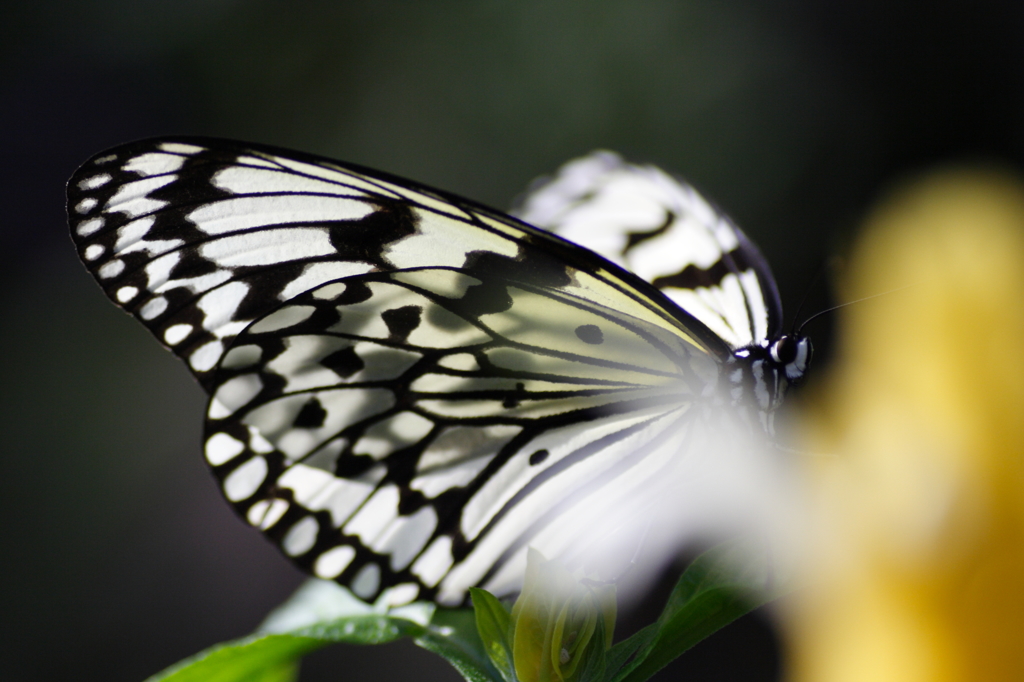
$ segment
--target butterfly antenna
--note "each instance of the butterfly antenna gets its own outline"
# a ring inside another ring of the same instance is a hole
[[[846,302],[824,309],[810,316],[794,330],[794,335],[798,336],[806,325],[813,320],[826,314],[833,312],[842,308],[898,292],[912,287],[919,286],[919,284],[911,284],[898,288],[889,290]]]
[[[814,275],[810,281],[800,302],[794,316],[794,325],[793,336],[799,335],[799,330],[803,328],[807,321],[798,325],[796,321],[800,319],[800,314],[804,308],[811,293],[819,280],[832,263],[832,259],[827,259],[818,267]]]

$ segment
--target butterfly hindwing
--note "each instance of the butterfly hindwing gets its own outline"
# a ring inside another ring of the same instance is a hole
[[[607,469],[616,469],[617,494],[622,494],[622,472],[655,466],[655,460],[641,456],[637,438],[644,425],[647,439],[685,418],[697,399],[692,388],[712,383],[716,367],[704,353],[655,326],[609,307],[480,273],[475,278],[452,268],[426,269],[352,277],[306,292],[241,332],[217,372],[207,425],[207,458],[222,482],[224,493],[253,525],[261,528],[312,573],[348,584],[363,598],[375,597],[383,586],[404,585],[449,603],[461,601],[467,587],[493,578],[501,588],[499,571],[530,543],[537,546],[546,527],[575,502],[612,483]],[[505,311],[481,312],[474,286],[512,299]]]
[[[778,336],[781,332],[782,320],[778,294],[769,266],[756,247],[729,218],[718,211],[687,184],[653,166],[630,164],[612,152],[596,152],[564,165],[554,176],[539,183],[521,200],[514,214],[531,224],[547,229],[573,242],[586,247],[647,280],[736,349]]]

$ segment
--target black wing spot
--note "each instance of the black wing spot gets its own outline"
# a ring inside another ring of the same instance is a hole
[[[728,275],[736,272],[735,267],[729,261],[733,260],[725,256],[735,257],[739,252],[735,250],[726,254],[715,263],[705,270],[693,264],[674,274],[657,277],[651,283],[659,289],[668,288],[681,288],[686,289],[709,288],[720,286],[723,279]]]
[[[529,462],[530,466],[535,466],[540,464],[544,462],[550,454],[547,449],[540,449],[530,455]]]
[[[336,304],[349,305],[364,302],[372,297],[372,291],[366,282],[358,281],[348,282],[345,289],[335,300]]]
[[[322,366],[334,372],[344,378],[350,377],[365,368],[365,363],[358,355],[351,345],[328,355],[323,358],[320,362]]]
[[[518,407],[521,401],[521,396],[525,391],[525,385],[521,382],[516,382],[515,393],[511,393],[503,400],[503,407],[506,409],[512,409]]]
[[[317,398],[314,397],[304,404],[300,410],[293,423],[293,427],[304,428],[317,428],[322,427],[327,416],[327,412],[323,407]]]
[[[537,287],[560,288],[569,285],[572,281],[570,267],[560,256],[546,251],[547,243],[536,246],[528,244],[528,235],[524,235],[518,256],[514,258],[487,251],[472,251],[468,253],[463,268],[464,272],[481,280],[481,284],[470,286],[460,301],[458,312],[465,316],[474,317],[506,311],[512,307],[513,299],[508,291],[509,285],[524,284]]]
[[[370,263],[379,269],[388,269],[389,265],[382,256],[387,246],[406,238],[416,233],[418,218],[409,205],[401,200],[378,198],[376,209],[359,220],[343,220],[330,224],[330,238],[340,260]]]
[[[404,341],[408,338],[409,334],[419,326],[423,310],[421,306],[405,306],[405,307],[384,311],[381,316],[391,335],[390,340],[399,341]]]
[[[598,345],[602,344],[604,340],[602,330],[596,325],[588,324],[577,326],[575,332],[578,338],[585,343],[593,345]]]
[[[672,211],[666,210],[666,215],[664,220],[661,225],[652,230],[644,232],[631,232],[627,233],[627,243],[621,252],[624,256],[637,245],[645,241],[659,236],[665,233],[668,229],[675,222],[677,215]]]

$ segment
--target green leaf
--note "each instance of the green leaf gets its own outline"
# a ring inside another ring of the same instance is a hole
[[[147,682],[288,682],[295,679],[299,660],[306,654],[333,643],[368,644],[386,643],[404,637],[414,637],[417,644],[444,657],[471,682],[500,682],[501,678],[489,663],[477,634],[472,611],[436,610],[433,604],[417,603],[390,609],[381,604],[369,605],[355,598],[347,590],[327,581],[311,580],[301,587],[290,600],[270,614],[256,634],[212,647],[181,662],[150,678]]]
[[[630,637],[615,645],[606,654],[606,671],[621,671],[638,650],[648,645],[656,637],[658,630],[658,623],[653,623],[638,631]]]
[[[596,682],[604,678],[607,659],[606,638],[606,620],[602,617],[596,617],[595,622],[595,630],[592,636],[591,645],[585,648],[575,678],[580,682]]]
[[[421,636],[428,628],[406,619],[382,615],[359,615],[343,617],[329,622],[312,624],[289,633],[273,634],[259,634],[215,646],[183,661],[153,677],[149,681],[183,682],[200,681],[227,682],[255,680],[262,682],[281,682],[294,679],[298,660],[306,654],[333,643],[370,644],[390,642],[405,636]]]
[[[469,682],[502,682],[503,676],[491,663],[477,630],[474,612],[468,609],[437,609],[430,624],[423,633],[414,639],[416,644],[447,659]]]
[[[358,599],[346,589],[330,581],[312,579],[303,584],[286,602],[270,613],[256,632],[293,634],[308,628],[313,628],[327,624],[339,623],[343,632],[330,634],[329,638],[341,636],[345,642],[373,644],[394,639],[388,632],[374,630],[373,623],[383,624],[390,620],[410,621],[425,627],[430,621],[434,609],[434,605],[420,602],[396,608],[387,609],[383,604],[372,605]],[[345,633],[347,620],[352,620],[353,625]],[[385,621],[375,620],[383,617]]]
[[[764,548],[754,551],[745,543],[727,543],[709,550],[695,559],[680,578],[657,622],[616,646],[609,653],[608,679],[612,682],[642,682],[694,645],[741,616],[778,596],[784,590],[772,585],[770,558]]]
[[[486,654],[506,682],[515,682],[511,645],[508,638],[511,626],[511,616],[505,606],[495,597],[487,591],[477,588],[469,588],[474,609],[476,630]]]
[[[296,678],[298,658],[323,646],[318,640],[279,635],[251,637],[212,647],[180,662],[158,674],[149,678],[147,682],[165,681],[170,682],[241,682],[251,680],[255,682],[289,682]]]

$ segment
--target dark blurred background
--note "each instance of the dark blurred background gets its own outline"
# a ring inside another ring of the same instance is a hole
[[[203,397],[184,369],[136,324],[108,303],[77,261],[64,220],[64,183],[77,164],[100,149],[141,137],[178,133],[224,136],[296,148],[383,169],[504,208],[533,178],[598,146],[664,166],[689,178],[748,231],[772,263],[790,315],[809,292],[805,315],[829,304],[827,280],[810,283],[821,264],[842,253],[868,203],[899,177],[946,161],[991,160],[1019,168],[1024,160],[1024,5],[1018,2],[840,2],[737,0],[518,2],[285,2],[224,0],[48,2],[12,3],[0,21],[0,378],[0,626],[0,676],[5,680],[139,680],[215,642],[245,635],[302,580],[300,575],[223,503],[199,455]],[[662,675],[662,679],[774,680],[784,671],[784,656],[768,615],[754,613],[701,644]],[[335,647],[310,658],[303,680],[458,679],[440,659],[402,643],[376,648]],[[812,329],[822,358],[828,358],[828,322]]]

